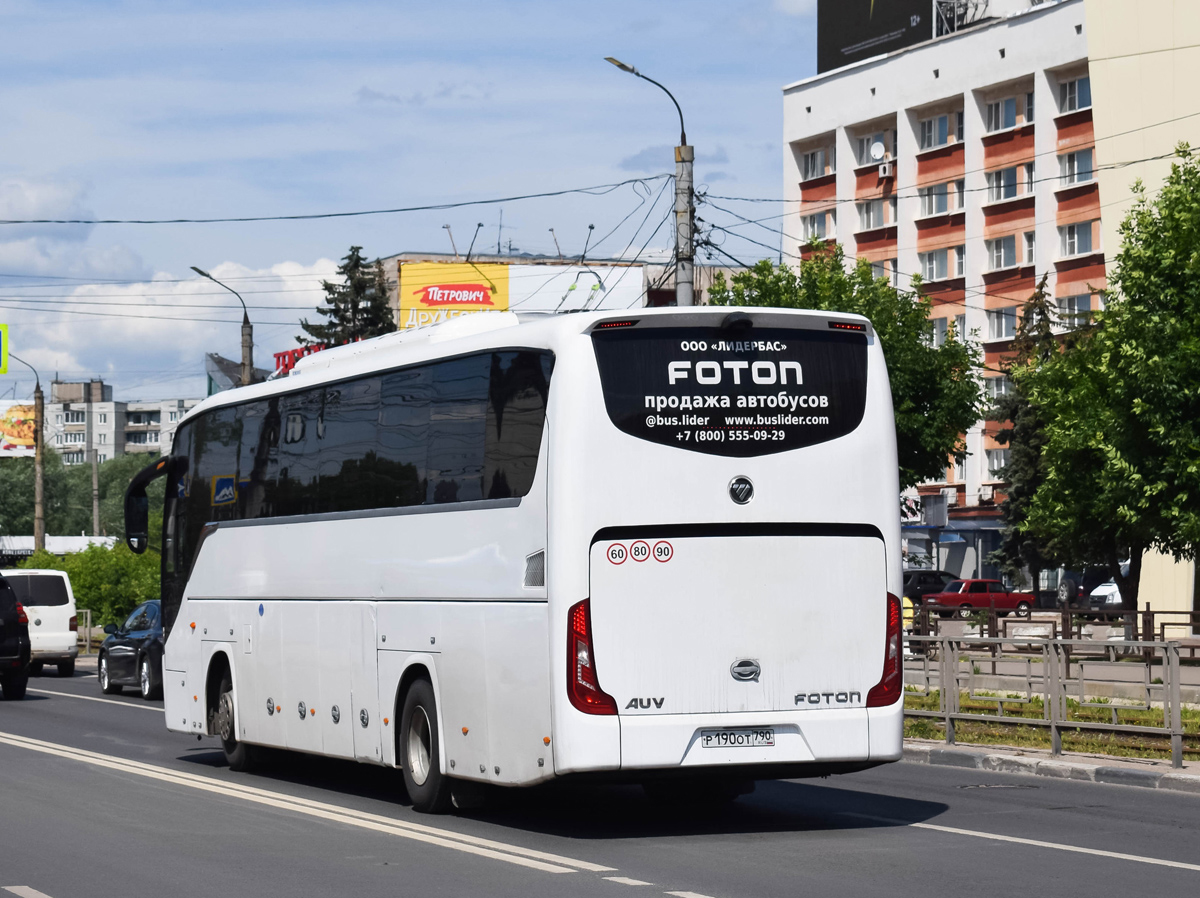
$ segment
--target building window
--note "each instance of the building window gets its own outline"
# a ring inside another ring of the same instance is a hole
[[[821,149],[802,154],[802,180],[806,181],[813,179],[822,177],[826,174],[825,159],[825,150]]]
[[[987,462],[989,475],[996,480],[1001,480],[1004,475],[1004,470],[1009,463],[1010,450],[1006,448],[1000,449],[990,449],[986,450]]]
[[[857,205],[860,222],[860,230],[869,230],[884,227],[884,207],[883,200],[878,199],[858,203]]]
[[[1013,306],[1005,308],[987,311],[989,326],[989,340],[1003,340],[1012,339],[1016,333],[1016,318],[1017,306]]]
[[[103,433],[99,433],[97,436],[97,440],[98,444],[106,444],[107,434]]]
[[[177,422],[178,416],[178,411],[169,411],[169,422],[173,423]]]
[[[1011,167],[1006,169],[985,173],[988,187],[988,202],[997,202],[1017,197],[1017,167]]]
[[[965,179],[960,179],[954,182],[955,188],[955,199],[954,208],[961,211],[965,206]]]
[[[948,197],[948,184],[939,184],[919,189],[921,204],[921,216],[925,217],[949,212]]]
[[[1015,234],[1005,237],[986,241],[986,247],[988,255],[988,266],[990,271],[994,271],[1016,267],[1016,251]]]
[[[1082,222],[1077,224],[1072,224],[1059,228],[1061,244],[1060,253],[1063,258],[1092,253],[1092,222]]]
[[[954,277],[965,277],[965,246],[961,245],[953,248],[954,256]]]
[[[956,114],[956,140],[961,143],[964,139],[964,112],[959,110]]]
[[[65,424],[82,424],[86,422],[85,412],[81,411],[68,411],[64,413]]]
[[[1090,322],[1092,306],[1092,296],[1084,294],[1057,298],[1057,303],[1063,326],[1067,328],[1075,328],[1085,325]]]
[[[890,156],[887,147],[886,135],[883,131],[876,134],[857,138],[856,145],[857,164],[861,167],[883,161]],[[884,148],[882,157],[876,160],[872,154],[872,147],[877,143],[881,144]]]
[[[1024,237],[1024,262],[1026,266],[1031,266],[1035,264],[1035,232],[1025,232]]]
[[[57,445],[61,445],[62,443],[62,436],[63,435],[59,434],[55,436],[55,444]]]
[[[107,455],[102,453],[98,455],[98,462],[102,463],[106,461],[107,459]]]
[[[1034,120],[1035,106],[1034,102],[1035,96],[1033,92],[1027,92],[1025,99],[1025,123],[1032,123]]]
[[[70,445],[83,444],[87,443],[87,436],[86,432],[80,431],[78,432],[69,432],[62,435],[62,443]]]
[[[1066,113],[1091,107],[1092,103],[1090,88],[1090,77],[1086,76],[1073,80],[1060,83],[1060,112]]]
[[[892,287],[898,286],[898,280],[897,259],[888,259],[872,262],[872,275],[876,278],[885,278]]]
[[[800,219],[800,224],[804,237],[804,243],[810,244],[815,240],[824,240],[826,236],[826,222],[824,222],[824,212],[817,212],[817,215],[806,215]],[[176,413],[172,412],[172,420],[175,420],[174,414]]]
[[[953,482],[962,483],[966,481],[965,470],[965,459],[955,459],[953,463]]]
[[[1023,193],[1027,194],[1033,194],[1035,187],[1035,164],[1032,162],[1023,165]]]
[[[919,145],[922,150],[943,146],[949,142],[951,120],[949,115],[940,115],[919,122]]]
[[[936,348],[942,346],[946,341],[948,333],[948,318],[940,318],[932,319],[932,323],[933,327],[931,337],[932,346]]]
[[[1015,97],[989,103],[986,110],[986,130],[990,133],[1016,127],[1016,101]]]
[[[107,424],[107,413],[99,413],[98,418],[100,424]]]
[[[928,282],[940,281],[947,279],[947,252],[944,248],[931,252],[918,254],[922,278]]]
[[[1079,150],[1059,157],[1060,171],[1060,184],[1065,186],[1092,181],[1094,177],[1093,160],[1093,149]]]
[[[84,453],[80,451],[74,452],[66,452],[62,454],[63,461],[65,465],[83,464],[84,460]]]
[[[986,395],[994,403],[1003,396],[1007,396],[1012,392],[1013,386],[1011,380],[1006,376],[985,378]]]
[[[964,314],[955,315],[954,324],[956,337],[960,340],[965,340],[967,336],[966,327],[966,315]]]
[[[57,426],[63,424],[63,418],[62,414],[56,414],[55,418]]]

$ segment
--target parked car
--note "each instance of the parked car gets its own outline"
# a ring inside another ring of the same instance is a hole
[[[1100,619],[1110,619],[1124,613],[1123,598],[1115,578],[1110,578],[1089,592],[1086,605],[1091,616]],[[1128,576],[1129,565],[1128,562],[1121,564],[1122,576]]]
[[[23,570],[0,571],[12,588],[18,600],[24,607],[28,618],[31,644],[30,675],[40,675],[45,664],[55,664],[60,677],[73,677],[78,653],[76,604],[68,577],[64,572],[53,570]]]
[[[1083,606],[1088,604],[1089,597],[1095,589],[1111,579],[1111,575],[1107,567],[1088,566],[1081,571],[1065,570],[1057,588],[1057,606]]]
[[[1034,603],[1034,596],[1029,593],[1008,591],[999,580],[975,579],[954,580],[941,592],[927,594],[923,599],[924,605],[936,605],[957,608],[960,617],[967,618],[974,610],[989,610],[993,606],[1003,615],[1013,612],[1023,616],[1029,615]],[[955,612],[946,609],[941,615],[947,617]]]
[[[0,576],[0,689],[5,700],[15,700],[24,698],[26,691],[29,674],[30,644],[27,616],[15,593],[4,577]]]
[[[100,648],[98,659],[98,677],[103,694],[118,694],[126,685],[137,687],[143,698],[148,700],[162,697],[162,684],[163,632],[160,601],[152,600],[139,605],[120,626],[109,624],[104,629],[107,636]]]
[[[903,597],[918,603],[925,594],[944,591],[947,584],[958,579],[958,576],[945,571],[923,570],[916,569],[903,572]]]

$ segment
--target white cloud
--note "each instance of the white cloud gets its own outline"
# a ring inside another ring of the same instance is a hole
[[[814,15],[816,12],[817,0],[773,0],[773,6],[776,11],[781,12],[787,15],[800,17]]]

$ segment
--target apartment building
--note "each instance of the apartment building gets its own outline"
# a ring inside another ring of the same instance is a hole
[[[983,344],[986,393],[993,398],[1011,389],[999,366],[1011,347],[1019,309],[1044,275],[1068,328],[1099,307],[1117,221],[1102,221],[1111,205],[1116,219],[1128,209],[1129,187],[1117,167],[1134,160],[1117,157],[1109,137],[1095,130],[1098,116],[1114,139],[1127,130],[1121,109],[1101,105],[1138,102],[1126,79],[1105,76],[1106,94],[1093,90],[1088,21],[1102,15],[1106,46],[1122,27],[1136,31],[1142,46],[1172,45],[1172,1],[1120,5],[1091,0],[955,2],[931,0],[909,18],[928,27],[927,39],[784,87],[784,250],[794,258],[808,257],[826,241],[840,241],[849,257],[869,260],[879,274],[902,286],[919,274],[933,305],[934,339],[941,342],[951,332]],[[919,495],[944,497],[950,511],[939,561],[965,573],[991,573],[983,559],[997,545],[1003,484],[997,473],[1006,463],[1008,451],[994,440],[999,424],[981,421],[968,430],[966,463],[947,465],[944,480],[920,486]],[[1136,149],[1147,156],[1170,152],[1180,132],[1144,128]],[[1160,21],[1142,22],[1154,6]],[[906,535],[919,542],[923,535],[916,527]]]
[[[169,453],[177,423],[185,412],[199,403],[201,399],[182,399],[122,402],[113,400],[112,386],[97,380],[82,382],[57,381],[52,382],[50,400],[45,407],[45,445],[60,453],[65,464],[80,464],[90,461],[90,451],[95,450],[99,462],[128,453]]]

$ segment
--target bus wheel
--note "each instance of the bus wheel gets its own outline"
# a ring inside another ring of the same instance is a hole
[[[253,768],[254,764],[253,750],[251,746],[239,742],[236,738],[236,728],[233,689],[230,677],[228,673],[223,675],[219,688],[217,707],[212,715],[210,728],[219,737],[229,768],[235,771],[247,771]]]
[[[424,813],[443,813],[449,808],[451,800],[451,782],[440,769],[438,723],[436,704],[431,682],[424,678],[413,681],[406,695],[401,716],[401,725],[397,733],[397,760],[401,767],[406,788],[414,809]]]

